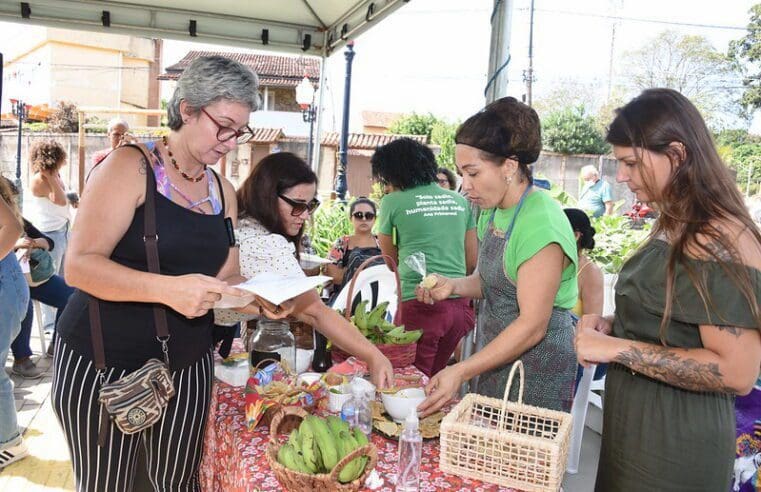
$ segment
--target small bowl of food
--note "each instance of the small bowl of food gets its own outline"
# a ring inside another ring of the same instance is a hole
[[[339,385],[333,386],[328,389],[328,410],[333,413],[340,413],[343,406],[352,396],[349,384],[341,384]]]
[[[385,410],[395,422],[403,422],[409,416],[411,409],[415,409],[425,400],[426,396],[423,388],[406,388],[394,393],[389,393],[385,392],[381,393],[381,397]]]
[[[297,376],[296,383],[298,387],[304,386],[308,387],[313,385],[315,383],[321,381],[322,374],[313,372],[305,372]]]

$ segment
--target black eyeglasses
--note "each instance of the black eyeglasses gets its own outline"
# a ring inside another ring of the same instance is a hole
[[[244,131],[239,131],[232,128],[223,126],[204,109],[200,109],[218,128],[217,139],[221,142],[226,142],[235,136],[237,144],[242,144],[248,142],[253,136],[253,131],[247,124]]]
[[[357,211],[353,213],[352,214],[353,217],[359,220],[372,220],[375,218],[376,214],[373,212],[365,212]]]
[[[302,215],[306,210],[310,215],[320,205],[320,201],[315,198],[308,202],[294,200],[285,196],[281,194],[277,196],[287,203],[292,207],[291,215],[295,217]]]

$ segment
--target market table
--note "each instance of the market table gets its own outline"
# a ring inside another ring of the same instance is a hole
[[[204,442],[204,452],[200,469],[202,490],[232,492],[279,491],[283,488],[276,479],[270,468],[265,455],[269,436],[269,426],[260,425],[253,430],[248,430],[245,423],[244,400],[244,388],[231,386],[219,380],[215,380]],[[439,468],[439,439],[424,440],[421,464],[420,491],[432,491],[446,489],[454,491],[496,491],[509,490],[494,485],[441,472]],[[394,490],[397,460],[397,441],[373,433],[371,440],[378,449],[379,460],[376,469],[383,481],[383,486],[374,490],[386,492]],[[400,372],[409,374],[418,370],[413,368],[404,368]]]

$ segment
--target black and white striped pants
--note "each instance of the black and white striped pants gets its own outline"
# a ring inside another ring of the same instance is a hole
[[[101,408],[98,399],[99,385],[94,363],[71,350],[59,337],[55,345],[55,370],[53,379],[52,400],[54,411],[65,434],[74,470],[77,492],[131,491],[133,486],[138,446],[141,441],[144,447],[149,480],[156,491],[200,491],[198,472],[203,444],[203,436],[212,387],[213,363],[211,352],[191,366],[172,373],[176,394],[170,401],[161,420],[151,427],[139,433],[126,436],[112,423],[104,447],[97,446]],[[109,383],[125,376],[128,371],[107,369],[106,379]]]

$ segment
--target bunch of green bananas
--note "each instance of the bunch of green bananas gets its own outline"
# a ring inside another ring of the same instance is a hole
[[[287,468],[296,471],[310,474],[327,473],[331,471],[341,459],[355,449],[368,443],[367,437],[358,427],[352,431],[347,423],[335,416],[330,416],[326,419],[314,416],[308,416],[303,420],[298,429],[292,431],[287,442],[280,447],[277,454],[277,461]],[[338,479],[342,483],[348,483],[361,476],[369,459],[365,455],[352,460],[340,471]]]
[[[385,319],[386,312],[389,304],[388,302],[379,303],[374,309],[368,312],[367,309],[368,300],[362,300],[357,306],[351,321],[369,341],[375,344],[407,344],[416,342],[422,335],[422,330],[416,330],[406,331],[404,325],[398,327]]]

